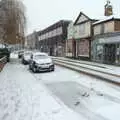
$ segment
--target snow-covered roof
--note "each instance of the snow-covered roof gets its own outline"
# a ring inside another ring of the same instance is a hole
[[[34,52],[33,54],[34,56],[39,55],[43,55],[48,56],[48,54],[43,52]]]
[[[113,15],[109,16],[105,16],[101,17],[99,21],[93,23],[93,25],[95,25],[109,20],[114,19],[119,19],[120,21],[120,15]]]

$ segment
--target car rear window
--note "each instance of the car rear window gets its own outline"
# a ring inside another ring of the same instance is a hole
[[[44,55],[37,55],[33,57],[36,59],[43,59],[50,58],[48,56]]]

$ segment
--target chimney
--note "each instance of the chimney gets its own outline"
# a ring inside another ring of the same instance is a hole
[[[108,0],[107,1],[107,2],[105,6],[103,7],[105,7],[105,11],[104,15],[107,16],[113,15],[113,8],[110,1]]]

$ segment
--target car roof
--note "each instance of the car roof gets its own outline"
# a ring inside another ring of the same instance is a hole
[[[35,55],[44,55],[48,56],[48,54],[43,52],[36,52],[32,54]]]
[[[25,51],[24,54],[28,53],[32,53],[32,51]]]
[[[20,50],[17,52],[24,52],[24,50]]]

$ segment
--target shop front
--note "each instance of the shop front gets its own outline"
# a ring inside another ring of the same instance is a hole
[[[120,65],[120,36],[116,36],[112,37],[98,38],[95,38],[92,42],[92,44],[91,48],[92,48],[91,52],[92,60],[98,62],[109,64],[115,64]]]
[[[77,55],[77,59],[78,58],[86,60],[90,59],[90,39],[79,39],[81,40],[76,40],[77,46],[77,53],[76,51]]]
[[[75,58],[76,56],[76,41],[73,39],[68,39],[70,40],[66,40],[66,57],[70,57]]]

